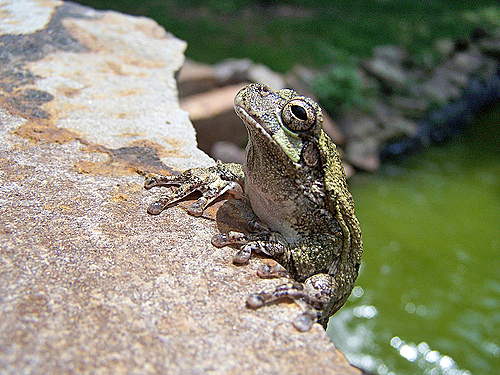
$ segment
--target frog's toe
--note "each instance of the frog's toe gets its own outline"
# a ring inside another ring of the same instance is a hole
[[[307,312],[302,314],[301,314],[294,320],[293,324],[296,329],[301,332],[305,332],[310,330],[317,319],[317,317],[315,314],[311,314]]]
[[[254,241],[246,243],[238,252],[237,252],[233,258],[233,263],[240,265],[245,264],[249,261],[250,258],[252,253],[258,253],[262,251],[261,246],[259,242],[252,242]]]
[[[207,205],[208,205],[208,201],[206,197],[202,196],[194,203],[188,208],[188,212],[192,215],[198,217],[202,215]]]
[[[211,243],[216,247],[220,248],[229,244],[231,243],[229,242],[226,234],[218,233],[220,234],[215,234],[211,239]]]
[[[227,245],[236,244],[244,244],[248,242],[246,235],[244,233],[233,231],[228,232],[230,233],[225,234],[221,233],[217,234],[212,237],[211,242],[214,246],[219,247],[219,248]]]
[[[144,188],[145,188],[148,190],[158,185],[157,179],[154,177],[147,177],[145,180],[144,184]]]
[[[248,307],[253,308],[258,308],[264,305],[266,301],[265,300],[264,295],[257,293],[250,295],[246,303]]]
[[[250,295],[246,303],[248,307],[256,309],[268,304],[286,299],[291,299],[304,311],[295,319],[293,323],[297,330],[304,332],[310,330],[312,326],[318,319],[322,305],[317,301],[312,298],[308,294],[304,289],[302,284],[291,280],[276,287],[275,291],[269,292],[263,292]]]
[[[264,278],[272,278],[285,277],[290,278],[288,271],[281,265],[275,261],[271,260],[268,260],[258,268],[257,273],[258,276]]]
[[[168,203],[162,200],[161,200],[154,202],[148,206],[147,212],[152,215],[157,215],[159,214],[167,207]]]
[[[249,260],[252,252],[250,247],[248,245],[244,245],[233,257],[233,263],[238,265],[242,265],[247,264]]]

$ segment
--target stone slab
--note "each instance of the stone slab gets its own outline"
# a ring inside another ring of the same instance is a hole
[[[194,166],[210,166],[214,161],[197,149],[195,135],[186,113],[179,108],[174,74],[182,64],[185,44],[148,19],[97,11],[71,3],[52,1],[4,0],[0,5],[0,218],[0,374],[90,373],[95,374],[254,374],[359,374],[335,348],[318,323],[306,334],[294,330],[292,320],[300,310],[293,304],[278,304],[254,311],[244,306],[248,294],[275,286],[280,281],[257,278],[256,269],[265,259],[253,257],[248,266],[238,267],[231,262],[235,249],[212,247],[210,236],[229,227],[225,217],[245,212],[240,202],[220,202],[201,218],[190,217],[182,204],[154,217],[145,212],[155,195],[142,189],[145,171],[175,172]]]

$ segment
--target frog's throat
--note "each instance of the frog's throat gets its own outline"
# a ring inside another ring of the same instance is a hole
[[[302,141],[296,134],[292,133],[280,124],[279,130],[272,134],[249,114],[244,108],[238,105],[235,105],[235,111],[250,132],[251,128],[256,129],[262,133],[274,146],[284,152],[291,162],[298,163],[300,159],[300,150],[302,150]]]

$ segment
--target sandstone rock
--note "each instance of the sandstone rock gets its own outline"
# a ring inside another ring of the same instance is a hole
[[[469,39],[440,39],[435,44],[435,49],[440,55],[442,62],[438,63],[434,55],[430,53],[425,54],[420,64],[411,64],[405,50],[398,47],[381,46],[374,49],[373,58],[360,64],[368,74],[380,81],[381,87],[370,95],[365,96],[373,118],[361,115],[355,109],[348,115],[343,114],[339,120],[339,124],[346,134],[346,154],[348,159],[355,167],[366,169],[376,166],[375,148],[379,147],[384,159],[397,158],[428,145],[445,141],[462,129],[471,119],[475,113],[498,100],[498,42],[500,33],[497,28],[492,34],[481,29],[476,29]]]
[[[181,108],[189,112],[191,120],[197,132],[198,147],[207,153],[211,151],[214,144],[223,141],[231,141],[237,146],[243,147],[246,142],[247,133],[244,125],[235,113],[234,108],[234,98],[237,93],[246,83],[238,84],[227,86],[184,98],[181,102]]]
[[[376,121],[376,128],[371,126],[373,129],[371,137],[379,139],[392,138],[396,136],[411,136],[415,135],[417,126],[413,121],[404,116],[402,112],[394,108],[394,106],[386,104],[380,100],[374,100],[372,103],[372,111],[374,118]],[[398,99],[396,97],[392,99]],[[403,101],[403,98],[399,99]]]
[[[468,84],[470,79],[469,75],[461,71],[451,68],[450,64],[444,63],[434,69],[433,75],[437,77],[441,77],[460,89],[464,89]]]
[[[194,121],[211,118],[225,112],[234,111],[234,98],[238,91],[246,85],[246,83],[241,83],[239,84],[231,85],[183,98],[181,102],[181,108],[189,113],[190,120]]]
[[[356,70],[356,75],[360,80],[362,89],[365,94],[369,97],[377,96],[382,88],[380,82],[366,71],[359,66]]]
[[[496,58],[500,58],[500,28],[497,28],[491,36],[486,36],[480,39],[478,44],[481,51],[487,55]]]
[[[272,70],[268,67],[262,64],[256,64],[249,59],[236,59],[230,58],[219,63],[214,66],[214,71],[220,85],[229,85],[242,82],[257,82],[265,84],[272,88],[274,90],[278,90],[285,87],[285,81],[282,75]]]
[[[349,140],[356,139],[360,139],[365,138],[377,133],[380,130],[378,126],[378,122],[376,118],[358,109],[352,109],[344,112],[340,114],[338,121],[341,126],[343,131],[346,135]]]
[[[439,53],[442,58],[448,58],[454,51],[455,45],[452,39],[448,38],[442,38],[437,40],[434,44],[434,46],[435,50]]]
[[[229,162],[242,164],[245,160],[245,152],[243,148],[238,147],[232,142],[224,142],[223,141],[214,143],[211,149],[211,154],[216,160],[220,160],[224,162]]]
[[[407,73],[403,70],[401,66],[391,63],[384,59],[373,58],[363,64],[364,69],[382,82],[381,83],[390,89],[396,91],[402,91],[408,86],[409,80]]]
[[[398,96],[394,96],[390,98],[391,105],[402,113],[403,115],[413,119],[418,119],[424,117],[427,112],[429,108],[429,101],[423,98],[418,98]]]
[[[31,119],[17,131],[33,139],[44,139],[51,136],[53,128],[61,129],[90,145],[98,145],[110,153],[124,147],[144,147],[154,151],[161,162],[174,169],[184,169],[200,163],[211,163],[211,159],[195,148],[196,142],[194,130],[189,127],[188,114],[179,108],[176,93],[176,84],[173,73],[181,67],[186,44],[167,33],[152,20],[121,15],[114,12],[98,13],[88,8],[66,5],[61,5],[46,22],[46,36],[41,31],[33,37],[29,36],[37,31],[27,27],[23,34],[4,35],[2,49],[4,56],[10,56],[0,67],[3,81],[16,86],[3,91],[2,95],[10,112]],[[28,1],[12,2],[11,7],[35,7],[35,3]],[[78,17],[71,17],[74,8],[82,14]],[[171,132],[174,136],[166,141],[164,135]],[[144,129],[148,129],[149,139],[144,138]],[[174,95],[164,95],[171,91]]]
[[[248,71],[247,75],[248,81],[261,83],[265,84],[270,87],[274,90],[278,90],[286,87],[284,76],[272,70],[266,66],[262,64],[253,64]]]
[[[448,80],[443,76],[432,76],[429,80],[422,84],[416,94],[421,94],[428,99],[443,105],[450,101],[459,97],[462,93],[459,87],[455,86]]]
[[[483,40],[479,45],[481,50],[488,55],[495,58],[500,58],[500,40]]]
[[[369,138],[362,141],[358,140],[354,140],[347,145],[345,151],[347,160],[354,166],[359,169],[372,172],[380,168],[379,148],[380,144],[375,138]]]
[[[154,197],[143,189],[143,177],[136,173],[150,170],[166,172],[214,163],[196,147],[195,136],[186,112],[179,109],[174,74],[182,64],[185,45],[150,20],[107,12],[99,12],[71,3],[24,0],[6,0],[0,7],[0,49],[2,57],[0,68],[0,291],[0,372],[8,374],[29,373],[170,374],[234,373],[361,374],[339,353],[318,324],[308,333],[298,333],[290,323],[299,310],[294,304],[278,304],[256,311],[245,308],[247,294],[274,286],[281,281],[261,279],[255,275],[261,259],[252,259],[248,266],[238,268],[232,264],[233,249],[212,247],[210,236],[233,225],[224,218],[245,213],[242,202],[220,202],[202,218],[189,217],[181,205],[153,218],[144,210]]]
[[[342,159],[356,168],[369,171],[373,171],[379,168],[380,164],[378,155],[379,135],[381,130],[375,117],[358,110],[350,110],[341,114],[338,121],[349,140],[344,147],[345,155],[342,155]]]
[[[248,81],[248,71],[252,68],[253,62],[249,59],[232,59],[227,59],[219,63],[214,66],[216,76],[221,86],[244,82]]]
[[[459,71],[463,72],[467,74],[474,74],[479,72],[484,65],[484,60],[478,51],[474,50],[466,50],[468,51],[461,52],[454,55],[450,62],[450,66]]]
[[[218,87],[219,84],[213,67],[207,64],[196,62],[192,60],[186,59],[181,69],[177,80],[179,93],[180,98],[186,97],[208,91]]]
[[[375,59],[384,60],[392,64],[397,65],[402,65],[408,58],[408,52],[404,48],[399,46],[385,45],[377,46],[373,49],[373,55]]]

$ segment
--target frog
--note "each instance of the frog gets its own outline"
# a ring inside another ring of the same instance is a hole
[[[247,201],[257,218],[250,221],[246,232],[231,231],[214,235],[211,242],[216,247],[234,246],[238,249],[232,261],[238,265],[246,264],[253,254],[260,253],[271,260],[262,264],[256,273],[261,277],[283,278],[283,282],[273,289],[251,294],[245,302],[249,308],[258,309],[275,302],[292,299],[302,310],[292,321],[298,331],[309,331],[316,322],[326,328],[330,317],[342,307],[350,295],[358,275],[363,249],[360,225],[355,213],[353,198],[348,188],[345,170],[335,144],[324,131],[322,110],[317,102],[290,89],[273,90],[264,84],[253,83],[241,88],[234,100],[234,108],[249,133],[244,164],[217,162],[214,166],[189,169],[177,175],[167,176],[158,175],[146,177],[145,189],[164,186],[170,188],[146,210],[155,216],[197,190],[199,198],[189,206],[188,213],[200,217],[206,208],[222,195]]]

